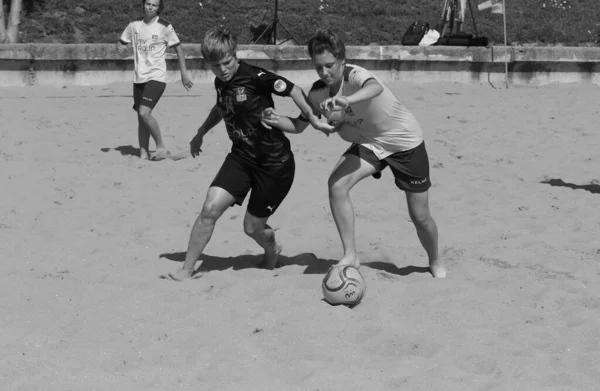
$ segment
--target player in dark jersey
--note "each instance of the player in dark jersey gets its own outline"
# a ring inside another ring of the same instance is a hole
[[[210,65],[215,77],[217,101],[190,144],[192,157],[199,155],[205,134],[222,120],[233,144],[231,150],[209,188],[202,210],[192,229],[183,268],[168,277],[179,282],[193,276],[195,266],[211,236],[216,222],[230,206],[242,204],[249,191],[250,197],[243,225],[245,233],[256,241],[265,251],[263,267],[270,269],[274,268],[282,248],[275,238],[274,231],[267,223],[268,218],[277,210],[292,186],[295,170],[295,163],[289,140],[277,126],[268,126],[263,121],[263,116],[270,113],[274,106],[272,94],[285,97],[291,97],[313,127],[328,134],[334,127],[320,121],[309,105],[302,90],[286,79],[268,71],[236,59],[236,39],[224,28],[213,28],[206,33],[201,50],[204,58]]]

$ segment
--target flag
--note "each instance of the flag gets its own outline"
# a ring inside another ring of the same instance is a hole
[[[488,0],[478,5],[478,9],[479,11],[483,11],[491,8],[491,12],[494,13],[500,14],[504,14],[504,0]]]

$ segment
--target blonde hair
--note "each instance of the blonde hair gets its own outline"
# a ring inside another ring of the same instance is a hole
[[[237,48],[237,40],[235,36],[231,34],[229,30],[223,27],[216,27],[210,29],[205,33],[201,50],[202,55],[207,62],[212,63],[218,62],[228,55],[236,56]]]

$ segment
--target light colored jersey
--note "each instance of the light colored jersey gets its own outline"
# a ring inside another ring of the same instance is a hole
[[[174,47],[180,44],[178,37],[170,23],[158,17],[148,24],[144,22],[143,18],[138,19],[130,23],[124,31],[119,41],[124,44],[132,43],[134,51],[134,83],[143,83],[153,80],[167,83],[167,70],[165,56],[167,48]]]
[[[353,104],[346,109],[343,122],[340,126],[337,133],[346,141],[362,145],[374,152],[378,159],[383,159],[394,153],[412,149],[420,145],[423,141],[423,132],[416,118],[403,106],[395,95],[381,82],[384,91],[378,96],[370,100]],[[371,72],[359,66],[346,64],[342,84],[336,96],[349,96],[361,89],[368,80],[374,79],[379,81]],[[331,96],[329,86],[320,80],[313,84],[309,94],[309,100],[316,106]]]

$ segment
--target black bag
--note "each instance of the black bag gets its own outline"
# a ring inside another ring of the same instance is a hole
[[[401,40],[402,45],[410,46],[414,46],[418,45],[424,36],[429,30],[429,23],[424,22],[420,21],[413,22],[406,31]]]

